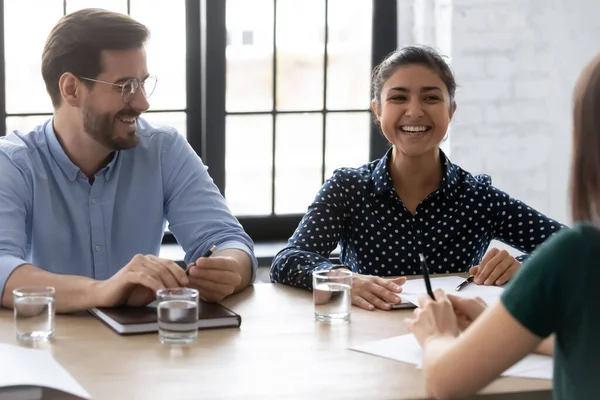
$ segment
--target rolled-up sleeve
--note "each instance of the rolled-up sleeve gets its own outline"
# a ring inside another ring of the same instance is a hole
[[[27,237],[26,230],[28,203],[31,197],[31,190],[22,168],[19,168],[0,148],[0,299],[2,298],[7,280],[16,268],[26,263],[26,251]]]
[[[170,143],[165,143],[161,156],[166,218],[169,222],[169,229],[173,234],[186,253],[185,262],[189,263],[198,258],[214,245],[218,251],[229,249],[235,249],[243,251],[248,255],[252,263],[252,274],[251,283],[255,278],[258,263],[254,253],[254,244],[241,225],[229,209],[224,198],[209,174],[207,168],[182,136],[173,131],[173,137],[169,138]]]

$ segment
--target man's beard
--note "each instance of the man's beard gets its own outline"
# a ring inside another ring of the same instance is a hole
[[[136,146],[138,142],[138,137],[134,128],[122,136],[115,135],[115,126],[118,117],[138,117],[141,113],[131,110],[122,110],[114,115],[107,113],[96,113],[91,107],[87,106],[84,108],[83,123],[84,130],[96,141],[109,149],[116,151],[130,149]]]

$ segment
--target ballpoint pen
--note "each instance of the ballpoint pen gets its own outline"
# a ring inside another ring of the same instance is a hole
[[[425,283],[427,292],[431,299],[435,301],[435,297],[433,293],[430,281],[427,264],[424,255],[420,253],[419,256],[422,271],[424,278]]]
[[[210,257],[216,250],[216,246],[212,245],[210,249],[205,252],[201,257]],[[189,276],[189,271],[191,267],[195,265],[195,263],[193,263],[188,265],[185,271],[186,275]]]
[[[474,275],[470,275],[469,277],[464,280],[461,284],[457,286],[455,290],[458,291],[462,290],[464,288],[470,283],[474,281]]]

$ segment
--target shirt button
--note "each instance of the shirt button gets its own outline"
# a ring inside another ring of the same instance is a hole
[[[96,199],[95,197],[91,199],[91,203],[93,204],[97,204],[97,197]]]
[[[99,252],[102,250],[102,246],[100,245],[96,245],[95,248],[96,251]]]

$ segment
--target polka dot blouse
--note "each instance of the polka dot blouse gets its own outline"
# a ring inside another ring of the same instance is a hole
[[[340,262],[361,274],[383,276],[420,275],[419,252],[425,255],[431,273],[454,273],[467,271],[470,267],[479,264],[492,239],[498,239],[527,254],[563,226],[491,185],[491,178],[487,175],[474,176],[451,163],[442,151],[443,174],[440,187],[419,204],[414,215],[406,209],[395,190],[387,166],[389,151],[384,157],[357,168],[340,168],[325,182],[285,248],[275,256],[270,273],[271,281],[310,289],[312,285],[312,271],[330,269],[333,265],[328,256],[340,244]]]

